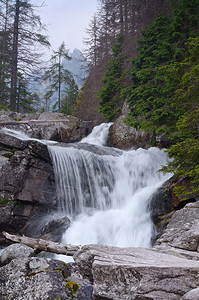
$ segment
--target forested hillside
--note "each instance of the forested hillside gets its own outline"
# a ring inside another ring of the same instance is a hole
[[[155,0],[151,1],[145,0],[99,0],[99,8],[91,21],[87,30],[87,38],[85,38],[86,55],[90,63],[90,70],[89,77],[85,84],[82,94],[79,112],[79,117],[89,120],[89,119],[96,120],[99,122],[103,120],[102,114],[98,113],[98,106],[100,99],[96,96],[99,92],[103,85],[101,81],[109,65],[109,61],[112,60],[112,47],[116,42],[119,34],[123,33],[121,52],[125,57],[122,68],[126,70],[131,67],[131,59],[136,57],[137,53],[137,42],[141,37],[141,31],[156,17],[161,13],[171,14],[170,3],[166,0]],[[125,81],[129,82],[129,76],[125,75]]]
[[[158,136],[166,135],[170,140],[172,145],[168,151],[169,155],[173,160],[167,167],[163,168],[164,171],[172,171],[179,177],[189,178],[183,186],[177,189],[178,193],[191,194],[199,191],[199,77],[199,0],[182,0],[174,1],[162,1],[171,4],[154,12],[158,14],[142,31],[142,35],[138,43],[137,54],[132,49],[135,44],[137,29],[141,30],[140,22],[144,10],[141,6],[144,2],[146,12],[148,8],[147,1],[142,1],[138,10],[133,8],[133,17],[131,4],[136,4],[136,1],[112,1],[118,5],[111,7],[111,1],[101,1],[103,18],[97,15],[102,23],[97,23],[95,17],[92,24],[93,34],[95,33],[90,49],[90,57],[92,62],[90,78],[87,83],[88,87],[96,71],[98,80],[100,76],[98,71],[104,66],[103,78],[101,78],[101,86],[96,85],[93,90],[99,99],[98,111],[109,121],[114,121],[120,114],[123,103],[127,99],[130,111],[126,121],[131,126],[151,132]],[[109,14],[109,9],[115,12],[116,25]],[[138,14],[140,20],[134,21]],[[131,59],[132,65],[128,66]],[[102,36],[98,32],[103,32]]]

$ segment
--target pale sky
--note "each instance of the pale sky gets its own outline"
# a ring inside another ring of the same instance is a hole
[[[41,17],[42,23],[45,24],[48,30],[48,33],[53,50],[57,50],[60,45],[64,40],[67,50],[68,48],[71,52],[75,47],[82,51],[85,47],[83,44],[83,38],[86,37],[85,31],[92,17],[97,10],[97,0],[36,0],[32,0],[32,4],[41,5],[44,1],[44,7],[37,9]]]

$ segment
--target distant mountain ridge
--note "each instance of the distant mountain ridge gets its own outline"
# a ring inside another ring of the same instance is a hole
[[[88,72],[87,69],[88,63],[82,52],[78,49],[76,48],[72,51],[74,52],[69,52],[69,56],[71,57],[71,60],[69,60],[63,59],[63,64],[67,69],[67,70],[71,72],[74,78],[77,85],[78,85],[79,89],[81,88],[84,82],[88,76]]]

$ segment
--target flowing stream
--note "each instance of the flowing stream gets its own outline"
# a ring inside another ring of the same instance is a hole
[[[147,150],[141,149],[129,151],[123,151],[113,148],[105,146],[107,142],[109,130],[111,123],[96,126],[88,137],[84,138],[80,143],[60,145],[52,141],[37,140],[46,144],[53,162],[56,185],[58,204],[58,215],[65,215],[69,217],[71,221],[71,225],[63,235],[63,242],[73,244],[99,244],[123,247],[150,247],[152,236],[154,232],[154,226],[151,219],[149,210],[150,198],[155,191],[165,180],[169,179],[170,174],[164,175],[158,172],[161,166],[166,164],[167,160],[167,156],[164,151],[157,148],[151,148]],[[20,132],[4,128],[3,131],[7,133],[23,140],[29,140],[29,137]]]
[[[161,184],[171,176],[157,172],[158,169],[167,162],[167,156],[164,151],[157,148],[151,148],[147,150],[141,149],[129,151],[121,151],[114,148],[105,147],[108,136],[109,128],[111,124],[102,124],[94,128],[93,132],[79,143],[75,144],[69,144],[65,147],[54,145],[49,145],[48,148],[53,162],[59,206],[59,210],[71,219],[71,225],[63,235],[63,242],[73,244],[99,244],[126,247],[132,246],[139,247],[150,247],[151,240],[154,230],[154,226],[151,220],[149,208],[150,197]]]

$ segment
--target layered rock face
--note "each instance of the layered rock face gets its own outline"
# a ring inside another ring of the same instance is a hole
[[[0,120],[0,126],[2,121],[7,123],[15,121],[19,125],[15,124],[14,127],[8,124],[8,128],[12,128],[18,130],[20,130],[28,135],[29,137],[56,141],[61,142],[75,142],[79,141],[90,133],[95,125],[95,123],[90,121],[82,121],[78,118],[60,113],[45,112],[39,115],[33,114],[25,114],[3,111],[1,111]]]
[[[0,217],[0,231],[6,230],[15,233],[25,233],[32,236],[36,236],[45,235],[45,237],[52,238],[49,229],[49,224],[55,221],[56,225],[54,228],[59,228],[59,233],[55,234],[53,239],[57,241],[61,240],[61,233],[65,230],[69,223],[61,217],[56,215],[57,207],[53,167],[49,153],[46,145],[36,140],[30,140],[22,139],[18,136],[11,136],[5,131],[0,131],[0,202],[1,206]],[[54,140],[64,142],[68,142],[79,141],[91,131],[94,124],[91,122],[84,122],[74,117],[55,113],[44,113],[40,115],[25,115],[9,112],[1,112],[1,122],[12,124],[14,122],[19,124],[12,125],[8,125],[8,128],[20,131],[27,134],[32,138],[41,138],[47,140]],[[42,222],[42,227],[37,226]],[[0,241],[4,242],[4,239],[1,240],[1,234]],[[36,120],[39,122],[32,121]]]

